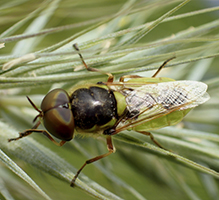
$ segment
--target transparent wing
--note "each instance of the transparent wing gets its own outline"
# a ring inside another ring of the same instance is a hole
[[[127,108],[129,112],[130,120],[123,120],[119,125],[122,130],[122,126],[127,127],[125,129],[131,128],[138,125],[159,117],[163,116],[178,110],[186,110],[197,106],[205,102],[209,99],[209,95],[206,93],[207,85],[201,82],[193,81],[173,81],[169,82],[163,82],[159,83],[147,84],[140,86],[133,86],[129,87],[128,85],[121,91],[126,97]]]

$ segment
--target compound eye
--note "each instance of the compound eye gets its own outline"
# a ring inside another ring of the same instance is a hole
[[[51,134],[59,139],[66,141],[70,141],[73,137],[74,129],[74,118],[72,113],[71,108],[69,108],[70,99],[67,93],[67,92],[62,89],[56,89],[51,91],[44,97],[44,98],[41,104],[41,109],[43,112],[43,122],[45,127]]]
[[[41,104],[41,109],[44,113],[51,109],[62,106],[63,105],[68,104],[70,102],[70,98],[66,91],[62,89],[55,89],[51,91],[50,91],[44,98]]]

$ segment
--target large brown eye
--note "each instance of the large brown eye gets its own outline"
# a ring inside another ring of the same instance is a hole
[[[41,108],[44,114],[43,119],[44,125],[47,130],[54,136],[62,140],[67,141],[71,140],[73,136],[74,130],[74,118],[71,109],[69,106],[70,99],[67,93],[67,92],[62,89],[57,89],[50,91],[44,98],[41,104]]]

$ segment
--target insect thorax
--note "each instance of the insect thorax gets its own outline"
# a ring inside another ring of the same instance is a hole
[[[80,88],[73,92],[70,98],[72,103],[72,110],[75,122],[77,132],[85,132],[96,133],[101,130],[104,130],[113,126],[116,122],[118,117],[117,112],[117,103],[114,95],[112,91],[107,88],[102,87],[96,86],[91,86],[87,88]]]

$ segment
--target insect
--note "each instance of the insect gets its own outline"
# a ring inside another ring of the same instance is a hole
[[[19,133],[19,137],[9,139],[9,142],[14,141],[29,135],[33,132],[42,133],[50,139],[55,145],[61,146],[72,139],[75,134],[94,135],[104,135],[106,138],[108,152],[104,154],[95,157],[86,161],[77,172],[69,185],[74,186],[76,180],[83,168],[87,165],[103,158],[111,154],[115,151],[112,141],[112,136],[124,130],[132,130],[150,136],[151,139],[157,146],[162,147],[154,138],[150,131],[175,124],[181,121],[186,114],[193,108],[207,101],[210,98],[206,91],[208,86],[204,83],[195,81],[178,81],[168,78],[155,78],[160,71],[172,58],[164,62],[153,76],[150,78],[141,77],[137,75],[130,75],[122,76],[118,82],[114,82],[114,76],[110,73],[106,73],[94,68],[88,67],[83,58],[76,44],[72,45],[78,53],[84,65],[88,71],[99,72],[107,75],[108,79],[106,83],[101,82],[94,84],[83,85],[77,88],[73,93],[69,94],[64,90],[59,88],[51,91],[43,98],[41,105],[41,109],[38,109],[34,103],[27,97],[30,103],[39,113],[34,119],[35,125],[31,128]],[[47,130],[37,129],[41,122]],[[51,135],[61,140],[60,142],[55,141]],[[125,81],[128,77],[129,80]]]

